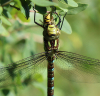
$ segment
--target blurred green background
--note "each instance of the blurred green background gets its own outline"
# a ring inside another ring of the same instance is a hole
[[[67,15],[66,18],[71,26],[72,28],[72,34],[70,34],[70,35],[63,32],[61,32],[60,41],[60,48],[59,50],[72,52],[87,56],[98,59],[100,59],[100,14],[100,1],[98,0],[76,0],[74,1],[88,4],[88,6],[86,10],[76,15]],[[31,22],[29,23],[22,23],[17,17],[17,20],[10,20],[12,24],[11,28],[7,26],[6,29],[10,34],[6,37],[0,37],[0,54],[1,60],[0,64],[7,64],[11,63],[11,59],[13,61],[17,61],[36,53],[43,52],[44,52],[43,45],[43,37],[42,35],[43,29],[34,24],[33,18],[33,14],[31,11]],[[55,72],[55,86],[54,95],[57,96],[99,96],[100,94],[100,84],[98,83],[77,83],[69,81],[63,77],[56,71]],[[47,92],[47,78],[46,71],[41,74],[40,80],[36,80],[32,82],[28,85],[24,87],[17,87],[17,96],[46,96]],[[11,86],[9,95],[7,96],[16,96],[13,86],[12,88]],[[0,96],[3,96],[2,92],[0,92]]]

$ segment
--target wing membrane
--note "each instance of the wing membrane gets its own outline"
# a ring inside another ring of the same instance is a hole
[[[14,80],[16,76],[20,75],[21,79],[24,77],[30,75],[28,74],[33,74],[37,73],[44,70],[42,68],[46,67],[45,63],[46,64],[44,61],[46,60],[45,52],[42,53],[40,53],[26,58],[11,64],[9,64],[5,67],[0,68],[0,88],[6,84],[7,85],[11,84]]]
[[[57,69],[62,72],[60,73],[66,78],[72,80],[70,81],[81,82],[100,82],[100,60],[88,57],[74,53],[65,51],[58,51],[57,55],[57,59],[56,63],[58,63],[55,65],[58,65]]]

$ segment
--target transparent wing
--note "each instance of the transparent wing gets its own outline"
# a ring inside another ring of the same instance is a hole
[[[66,78],[72,81],[79,82],[100,82],[100,60],[84,56],[74,53],[70,52],[62,51],[58,51],[57,55],[57,59],[55,63],[56,63],[57,66],[56,67],[57,70],[59,70],[60,74],[64,76]]]
[[[2,86],[6,86],[11,84],[13,80],[14,81],[16,80],[14,79],[18,76],[22,77],[20,78],[22,79],[26,77],[31,74],[32,75],[33,75],[42,71],[43,71],[43,68],[46,67],[46,62],[45,64],[46,59],[45,52],[41,53],[40,53],[26,58],[11,64],[9,64],[5,67],[0,68],[0,88],[2,88]]]

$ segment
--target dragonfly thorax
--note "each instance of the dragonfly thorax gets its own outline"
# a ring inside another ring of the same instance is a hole
[[[60,32],[59,28],[58,28],[53,24],[49,24],[51,25],[46,25],[48,26],[44,29],[43,34],[44,38],[47,40],[55,40],[59,38]]]
[[[47,32],[49,36],[55,36],[60,34],[60,30],[59,32],[58,29],[54,26],[56,25],[48,25]]]
[[[46,52],[51,51],[54,53],[56,53],[58,51],[59,43],[59,39],[54,40],[50,40],[50,41],[45,39],[44,37],[44,43],[45,41],[44,46],[45,51],[48,51]]]

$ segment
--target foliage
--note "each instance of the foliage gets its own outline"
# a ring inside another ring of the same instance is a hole
[[[39,22],[40,18],[41,20],[43,19],[42,16],[44,13],[45,15],[47,11],[51,11],[51,6],[55,6],[57,10],[56,11],[63,16],[67,11],[67,15],[73,15],[78,13],[86,9],[87,5],[88,4],[83,4],[77,3],[73,0],[55,0],[55,2],[51,2],[46,0],[0,0],[0,39],[0,66],[5,66],[10,63],[21,59],[32,55],[36,53],[37,53],[38,48],[41,53],[43,50],[43,44],[41,47],[42,35],[42,31],[43,29],[35,25],[33,20],[34,16],[33,5],[37,11],[37,21]],[[36,76],[34,79],[35,79],[34,82],[36,84],[33,84],[36,88],[40,90],[41,94],[37,95],[38,96],[42,94],[45,94],[46,86],[46,84],[43,88],[43,86],[46,80],[44,77],[46,75],[41,75],[39,81]],[[62,31],[68,33],[66,34],[71,34],[72,30],[67,20],[65,19]],[[4,95],[11,94],[9,95],[17,93],[16,90],[16,89],[13,85],[15,93],[13,92],[12,88],[8,87],[2,90],[2,94],[6,94]],[[27,78],[24,78],[24,81],[30,82],[31,79],[29,77],[27,81]],[[18,79],[17,84],[21,84],[19,75],[17,78]],[[24,82],[23,86],[27,86],[29,85]],[[35,46],[38,46],[37,51],[35,47]],[[40,84],[38,85],[39,82],[43,84],[42,85]],[[22,87],[18,89],[25,89]],[[45,96],[47,95],[43,95],[41,96]],[[44,79],[44,83],[43,81]],[[37,82],[38,80],[38,84]],[[36,91],[37,93],[37,90]]]
[[[2,26],[2,23],[8,26],[11,26],[11,24],[9,20],[7,20],[12,18],[14,19],[19,18],[21,21],[26,22],[30,22],[30,14],[31,10],[30,9],[34,6],[38,11],[39,12],[42,14],[45,14],[48,8],[50,8],[50,6],[54,6],[58,9],[56,11],[58,12],[59,10],[59,14],[60,14],[64,15],[67,11],[69,15],[70,13],[71,15],[76,14],[84,10],[85,8],[86,10],[87,5],[85,4],[77,4],[75,1],[71,0],[59,0],[59,2],[58,3],[54,2],[47,1],[45,0],[40,0],[42,1],[38,0],[4,0],[0,1],[1,6],[0,7],[0,22],[2,22],[0,27],[1,27],[2,31],[0,34],[2,36],[7,36],[9,35],[9,31],[8,33],[6,29],[5,31],[6,27],[5,29],[3,24]],[[65,29],[70,30],[70,32],[68,32],[64,30],[66,32],[70,34],[71,33],[71,29],[70,28],[72,27],[69,27]],[[48,11],[50,11],[49,9]],[[66,22],[67,24],[67,21]]]

